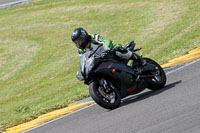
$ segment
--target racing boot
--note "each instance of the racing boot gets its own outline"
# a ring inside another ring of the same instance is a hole
[[[137,61],[139,65],[139,66],[144,67],[145,63],[141,56],[133,52],[133,55],[132,53],[131,59]]]

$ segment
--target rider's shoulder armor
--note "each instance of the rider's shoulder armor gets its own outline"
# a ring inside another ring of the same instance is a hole
[[[101,36],[97,34],[89,34],[91,37],[91,43],[98,44],[104,44],[104,38]]]

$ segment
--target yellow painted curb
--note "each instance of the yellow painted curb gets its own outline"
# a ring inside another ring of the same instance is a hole
[[[197,48],[188,52],[188,54],[184,55],[168,61],[169,62],[160,66],[163,67],[163,68],[166,67],[174,66],[189,62],[196,59],[200,58],[200,47]]]
[[[62,109],[56,110],[46,114],[40,116],[36,119],[26,123],[24,123],[14,127],[6,129],[6,131],[2,133],[18,133],[34,127],[45,122],[53,119],[62,115],[67,114],[84,107],[94,103],[94,101],[90,101],[88,102],[73,104],[71,104],[67,107]]]

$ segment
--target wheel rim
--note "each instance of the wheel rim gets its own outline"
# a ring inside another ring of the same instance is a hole
[[[161,73],[159,69],[157,67],[157,70],[155,74],[154,72],[155,75],[152,79],[153,82],[160,82],[162,79]]]
[[[110,92],[106,92],[106,89],[103,87],[99,86],[97,92],[97,93],[101,98],[102,96],[102,99],[106,102],[111,103],[115,103],[116,99],[116,95],[114,91]]]

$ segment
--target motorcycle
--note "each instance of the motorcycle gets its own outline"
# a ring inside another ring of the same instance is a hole
[[[95,102],[102,107],[108,109],[114,109],[120,106],[121,102],[121,99],[131,95],[139,93],[146,88],[154,91],[160,89],[164,87],[166,83],[166,75],[160,65],[153,60],[149,58],[144,58],[139,55],[144,61],[144,66],[141,66],[138,62],[134,60],[128,64],[129,60],[121,60],[113,55],[112,52],[105,51],[102,45],[99,45],[93,50],[88,51],[80,56],[80,69],[76,77],[84,81],[85,84],[89,85],[89,91],[90,95]],[[136,42],[132,41],[123,47],[133,52],[140,51],[141,49],[134,49]]]

